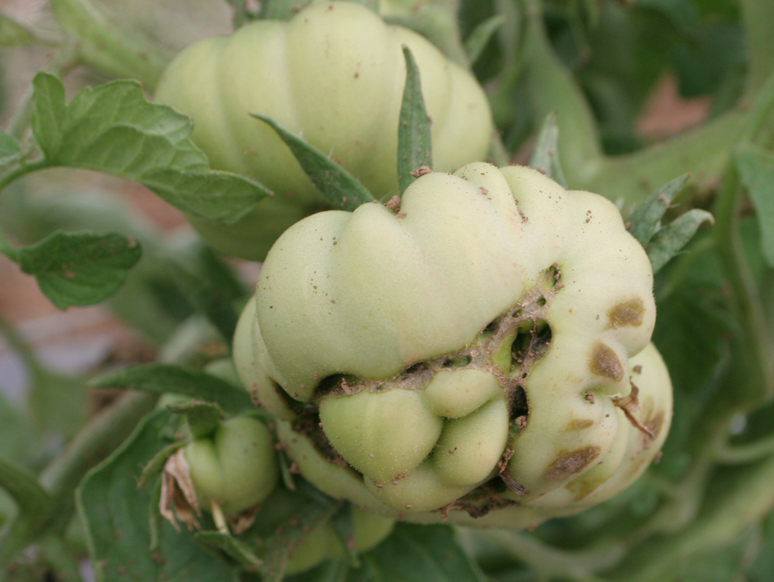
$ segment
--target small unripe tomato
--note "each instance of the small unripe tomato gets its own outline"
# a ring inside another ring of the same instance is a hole
[[[214,501],[226,515],[233,514],[259,504],[271,493],[278,481],[279,471],[274,444],[271,434],[263,423],[251,417],[236,417],[223,422],[210,437],[195,440],[187,445],[182,451],[189,468],[190,476],[200,507],[209,508]]]

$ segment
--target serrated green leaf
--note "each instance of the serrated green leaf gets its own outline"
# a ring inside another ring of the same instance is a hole
[[[94,88],[83,88],[68,105],[61,81],[52,74],[40,73],[33,80],[32,121],[33,132],[49,166],[68,166],[109,173],[139,182],[173,205],[187,213],[210,220],[228,223],[236,222],[251,210],[258,201],[272,192],[248,178],[227,172],[209,170],[207,158],[190,140],[192,121],[168,106],[151,103],[145,99],[141,86],[135,81],[119,80]]]
[[[160,394],[169,393],[180,394],[208,402],[216,403],[226,412],[231,414],[245,412],[255,408],[247,392],[238,388],[227,382],[202,371],[169,364],[149,364],[124,369],[93,380],[90,385],[94,387],[136,390]]]
[[[495,34],[505,22],[505,17],[502,15],[493,15],[480,23],[464,41],[464,47],[470,61],[471,65],[475,64],[490,41]]]
[[[251,113],[253,117],[264,122],[273,129],[289,148],[313,183],[323,194],[335,208],[352,211],[362,204],[374,201],[373,197],[364,186],[346,170],[301,138],[292,134],[271,118],[257,113]]]
[[[650,195],[629,217],[627,221],[629,232],[640,242],[643,247],[647,247],[648,243],[659,228],[659,222],[674,198],[684,187],[690,175],[685,174],[669,182]]]
[[[238,563],[247,567],[255,567],[259,566],[263,563],[248,545],[227,533],[223,533],[215,531],[204,531],[194,535],[194,540],[200,543],[222,551]]]
[[[100,235],[85,233],[67,233],[57,232],[35,245],[21,248],[17,251],[20,268],[26,273],[35,276],[41,290],[56,307],[63,310],[71,306],[86,306],[101,302],[117,291],[126,278],[128,270],[135,265],[142,255],[139,243],[117,234]]]
[[[402,194],[414,181],[418,176],[417,171],[424,166],[432,168],[432,144],[430,127],[431,123],[425,105],[422,93],[420,73],[414,57],[408,47],[404,45],[403,52],[406,68],[406,75],[398,126],[398,145],[397,168],[399,189]]]
[[[557,112],[554,110],[546,116],[537,140],[529,165],[538,170],[561,185],[566,188],[567,186],[560,163],[558,148],[559,140],[559,128],[557,122]]]
[[[26,27],[4,14],[0,13],[0,47],[14,47],[38,42],[36,36]]]
[[[204,438],[214,433],[225,416],[222,410],[216,404],[212,403],[195,401],[185,403],[168,405],[168,409],[176,414],[180,414],[185,416],[194,439]]]
[[[14,162],[21,157],[21,147],[18,141],[13,137],[3,132],[0,132],[0,169]]]
[[[141,470],[157,452],[170,443],[163,436],[165,428],[177,422],[170,411],[160,410],[148,416],[137,428],[131,437],[107,459],[88,474],[77,491],[76,497],[97,579],[101,582],[122,582],[129,579],[156,582],[179,580],[202,582],[225,582],[236,579],[225,565],[193,541],[187,532],[177,532],[167,521],[160,525],[156,549],[151,551],[151,535],[148,517],[152,498],[151,492],[137,488],[136,484]]]
[[[0,487],[8,493],[18,506],[22,519],[29,520],[33,523],[40,523],[48,518],[54,507],[54,499],[43,488],[32,474],[21,467],[0,458]]]
[[[746,146],[736,153],[736,163],[741,179],[748,191],[751,200],[755,208],[761,234],[761,244],[764,256],[769,266],[774,266],[774,154],[755,146]]]
[[[450,527],[438,525],[421,525],[397,523],[392,534],[375,548],[361,556],[362,567],[351,571],[346,582],[426,582],[430,580],[437,582],[484,582],[469,557],[455,539],[453,531]]]
[[[666,263],[679,253],[695,234],[703,222],[714,223],[714,218],[709,212],[698,209],[693,209],[680,216],[667,226],[658,230],[653,236],[646,249],[654,273],[658,272]]]

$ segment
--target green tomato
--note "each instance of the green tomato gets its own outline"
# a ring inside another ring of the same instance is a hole
[[[250,112],[268,115],[337,161],[379,198],[397,193],[397,129],[405,76],[405,65],[401,45],[409,46],[418,64],[426,108],[432,119],[433,158],[436,169],[447,172],[486,155],[492,128],[486,95],[468,72],[451,62],[424,38],[407,29],[389,26],[367,8],[351,2],[326,2],[310,5],[288,22],[263,20],[242,27],[232,35],[209,38],[186,49],[170,65],[157,86],[156,99],[190,115],[194,121],[193,140],[206,153],[213,168],[239,173],[256,179],[274,192],[237,224],[228,226],[192,217],[191,221],[209,243],[226,254],[261,261],[273,242],[288,227],[310,213],[331,207],[274,131],[263,122],[250,117]]]
[[[274,444],[271,434],[262,422],[250,417],[236,417],[223,422],[211,437],[198,439],[188,444],[182,451],[188,464],[192,483],[201,507],[209,508],[213,502],[217,503],[225,514],[233,514],[259,504],[272,492],[279,478],[279,471]]]
[[[273,246],[262,269],[253,305],[248,308],[235,341],[235,361],[271,395],[264,404],[291,419],[316,409],[322,431],[313,442],[328,441],[319,453],[334,461],[326,470],[304,444],[314,424],[279,422],[278,433],[307,478],[329,494],[346,498],[389,516],[399,511],[428,522],[427,511],[461,509],[492,514],[485,523],[532,524],[537,519],[579,510],[587,503],[604,500],[627,487],[655,457],[667,433],[671,414],[671,387],[664,363],[649,344],[655,320],[652,270],[644,249],[626,230],[617,208],[609,200],[589,192],[567,191],[534,169],[473,163],[452,174],[435,173],[422,176],[405,191],[399,211],[371,203],[352,212],[321,212],[294,225]],[[353,469],[340,467],[342,457]]]
[[[310,531],[293,551],[286,570],[287,574],[299,572],[313,567],[326,560],[346,556],[346,551],[339,537],[330,523],[326,521]],[[290,520],[298,517],[299,508],[309,501],[304,494],[277,486],[260,508],[251,531],[260,538],[267,538],[274,534],[278,528],[284,528]],[[351,512],[354,547],[358,553],[366,552],[374,548],[391,533],[395,520],[370,513],[352,505]]]
[[[286,573],[291,574],[310,569],[326,560],[346,556],[346,551],[342,542],[329,521],[312,530],[309,535],[295,550],[287,566]],[[353,506],[352,511],[353,539],[354,547],[358,553],[363,553],[375,547],[390,534],[394,526],[394,520],[360,510]]]

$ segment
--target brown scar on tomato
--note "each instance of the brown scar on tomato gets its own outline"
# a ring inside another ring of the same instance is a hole
[[[608,311],[608,318],[610,322],[610,326],[614,328],[623,327],[635,327],[640,326],[643,322],[643,317],[645,310],[644,304],[641,298],[636,298],[624,302],[617,305]]]
[[[612,348],[602,343],[597,343],[593,350],[589,366],[592,373],[612,380],[619,381],[624,378],[624,369],[618,357]]]
[[[597,446],[589,446],[572,451],[563,450],[559,452],[556,458],[548,467],[545,473],[544,477],[546,481],[561,481],[581,471],[599,456],[601,449]]]
[[[626,417],[633,426],[649,438],[648,447],[650,441],[655,440],[655,435],[651,428],[645,424],[641,423],[634,414],[642,408],[639,398],[639,389],[634,383],[630,381],[631,385],[631,390],[628,396],[624,397],[613,397],[612,401],[614,405],[622,409]]]
[[[568,424],[566,430],[569,431],[575,431],[582,430],[591,426],[595,423],[592,419],[572,419]]]
[[[645,425],[648,429],[654,441],[657,438],[663,425],[664,415],[663,411],[658,413],[655,417],[646,421]],[[646,442],[646,448],[650,446],[650,442]]]
[[[392,211],[397,213],[400,209],[401,199],[398,195],[394,195],[385,205],[388,209]]]

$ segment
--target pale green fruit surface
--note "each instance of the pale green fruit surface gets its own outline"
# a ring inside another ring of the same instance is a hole
[[[441,509],[458,511],[460,497],[489,513],[482,521],[502,523],[494,514],[513,515],[514,524],[578,509],[621,492],[653,460],[665,438],[671,414],[671,384],[662,360],[649,344],[655,320],[651,267],[643,248],[626,230],[617,208],[604,197],[586,192],[568,191],[533,169],[473,163],[451,174],[434,173],[421,177],[405,191],[399,211],[368,203],[352,213],[335,211],[316,214],[291,227],[274,245],[262,270],[253,306],[235,343],[236,362],[250,361],[255,375],[266,376],[287,420],[294,419],[287,398],[316,407],[323,433],[332,449],[321,456],[340,455],[354,470],[336,487],[327,483],[328,477],[351,470],[333,464],[328,471],[304,451],[306,465],[318,478],[304,474],[322,490],[339,488],[341,496],[365,505],[366,494],[376,501],[372,508],[417,515]],[[301,451],[306,437],[298,436],[288,447]],[[293,441],[285,429],[294,425],[279,423],[280,438]]]
[[[296,549],[292,555],[286,570],[287,575],[310,569],[328,559],[346,557],[346,551],[339,537],[330,522],[325,522],[310,532],[308,536]],[[353,538],[354,547],[358,553],[363,553],[375,547],[390,534],[394,526],[395,520],[372,514],[353,507],[352,512]]]
[[[155,100],[171,105],[194,119],[193,141],[206,153],[213,168],[235,172],[254,178],[276,194],[260,202],[250,214],[235,225],[221,225],[193,218],[192,222],[214,248],[235,256],[261,261],[273,242],[286,228],[312,212],[330,207],[276,133],[263,122],[250,117],[250,113],[266,114],[341,164],[378,198],[397,193],[397,153],[398,123],[406,72],[401,45],[409,46],[419,66],[425,106],[432,120],[432,145],[435,170],[449,171],[486,155],[492,129],[489,106],[484,93],[470,74],[446,59],[434,46],[414,31],[387,25],[369,9],[352,2],[323,2],[310,5],[288,22],[262,20],[243,27],[230,36],[211,37],[184,50],[169,66],[157,86]]]
[[[279,478],[279,470],[272,436],[263,423],[250,417],[236,417],[223,422],[211,437],[198,439],[187,445],[183,451],[200,506],[208,509],[213,501],[227,514],[235,513],[254,506],[264,500],[274,488]]]

